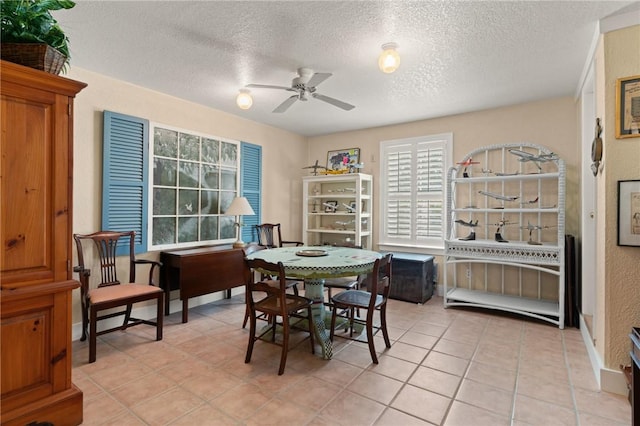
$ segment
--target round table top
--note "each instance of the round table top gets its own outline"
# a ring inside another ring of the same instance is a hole
[[[282,262],[288,277],[308,279],[314,279],[353,276],[372,272],[375,260],[382,257],[381,253],[373,251],[355,248],[328,246],[299,246],[295,247],[286,247],[271,249],[259,250],[247,256],[248,259],[262,259],[271,263]],[[312,256],[319,251],[326,252],[326,255]]]

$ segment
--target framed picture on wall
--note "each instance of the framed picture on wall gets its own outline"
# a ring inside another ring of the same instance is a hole
[[[344,149],[333,151],[329,151],[327,157],[327,169],[330,171],[340,171],[347,173],[355,165],[359,163],[360,153],[360,148],[351,148],[349,149]]]
[[[621,246],[633,246],[640,247],[640,180],[626,180],[622,181],[618,181],[618,229],[617,244]]]
[[[640,137],[640,75],[617,79],[616,92],[616,138],[621,138]]]

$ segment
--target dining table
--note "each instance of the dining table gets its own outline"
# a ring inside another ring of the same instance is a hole
[[[282,262],[287,278],[295,278],[304,280],[305,288],[305,297],[313,300],[312,310],[313,314],[315,335],[322,348],[322,355],[324,359],[331,359],[333,348],[327,328],[330,327],[330,319],[324,303],[324,287],[325,279],[342,277],[355,276],[372,272],[376,260],[382,257],[383,253],[357,248],[330,246],[296,246],[260,250],[248,255],[246,259],[261,259],[271,263]]]

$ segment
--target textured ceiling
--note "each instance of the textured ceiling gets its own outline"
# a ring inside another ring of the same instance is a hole
[[[639,4],[627,1],[463,2],[287,1],[79,1],[75,8],[54,13],[71,40],[71,64],[92,71],[307,136],[414,121],[576,93],[599,19]],[[239,89],[250,83],[289,86],[299,66],[334,75],[318,86],[319,93],[356,105],[348,112],[316,99],[296,103],[283,114],[272,113],[292,92],[268,89],[252,89],[253,107],[245,112],[234,104]],[[376,66],[382,43],[392,41],[400,44],[401,66],[394,74],[383,74]]]

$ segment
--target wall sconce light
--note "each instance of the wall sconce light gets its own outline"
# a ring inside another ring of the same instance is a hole
[[[399,53],[395,50],[399,47],[397,43],[390,42],[382,45],[383,52],[379,55],[378,63],[380,70],[385,73],[392,73],[399,67],[400,61]]]
[[[238,107],[244,110],[245,110],[249,109],[252,105],[253,101],[249,90],[247,89],[240,89],[240,93],[237,95],[236,102]]]

